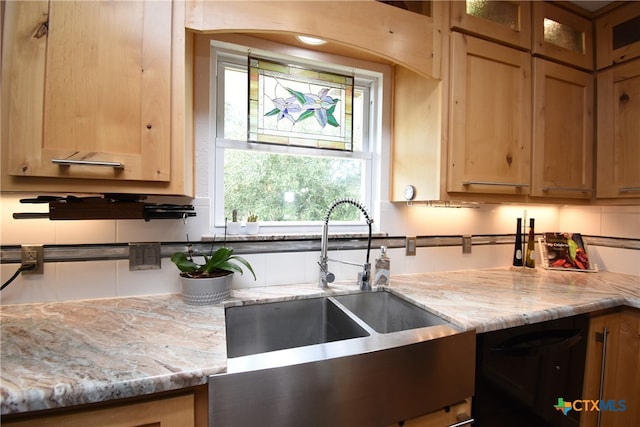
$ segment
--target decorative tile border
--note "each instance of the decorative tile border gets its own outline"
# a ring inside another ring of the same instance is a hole
[[[241,254],[300,252],[320,251],[320,234],[304,234],[302,235],[273,235],[235,236],[227,239],[227,244],[233,247],[236,253]],[[96,261],[129,259],[129,243],[117,244],[45,245],[45,262]],[[366,249],[367,237],[363,234],[342,234],[329,236],[329,250],[359,250]],[[640,239],[635,239],[600,236],[583,236],[589,246],[600,246],[623,249],[640,250]],[[448,236],[416,236],[416,247],[441,247],[462,246],[462,236],[458,235]],[[514,234],[471,235],[472,246],[514,244]],[[390,248],[405,248],[406,236],[388,236],[378,233],[372,237],[371,248],[383,246]],[[21,249],[17,244],[8,246],[0,246],[0,264],[21,263]],[[161,242],[161,257],[168,258],[175,252],[186,250],[188,242]],[[208,252],[213,241],[192,242],[192,249],[197,253]],[[221,243],[215,242],[216,247]]]

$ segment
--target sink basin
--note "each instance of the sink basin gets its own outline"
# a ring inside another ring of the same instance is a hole
[[[353,338],[368,336],[370,334],[326,297],[307,299],[247,305],[226,308],[226,315],[227,355],[231,358],[272,351],[325,343]]]
[[[396,295],[389,292],[368,292],[334,297],[338,302],[342,304],[378,333],[389,333],[425,327],[449,324],[445,320],[421,308],[410,303]]]

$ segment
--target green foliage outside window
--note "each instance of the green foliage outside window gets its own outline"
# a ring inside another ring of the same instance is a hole
[[[323,219],[327,209],[335,199],[347,197],[358,199],[362,198],[359,194],[362,162],[358,160],[305,156],[297,156],[237,150],[227,150],[225,155],[224,180],[225,184],[224,197],[225,214],[228,218],[234,208],[239,210],[239,216],[244,220],[249,212],[256,213],[262,221],[317,221]],[[360,221],[360,212],[356,209],[335,209],[330,219],[341,221]]]

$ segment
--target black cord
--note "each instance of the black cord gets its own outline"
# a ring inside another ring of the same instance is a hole
[[[12,277],[8,280],[0,287],[0,291],[4,290],[8,285],[16,279],[21,272],[34,269],[36,266],[35,264],[31,264],[29,265],[21,265],[18,270],[14,273]]]

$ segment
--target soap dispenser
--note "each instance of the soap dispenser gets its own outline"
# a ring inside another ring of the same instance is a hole
[[[374,278],[373,285],[378,286],[390,286],[390,260],[386,252],[387,248],[384,246],[380,246],[381,253],[379,257],[375,261],[375,265]]]

